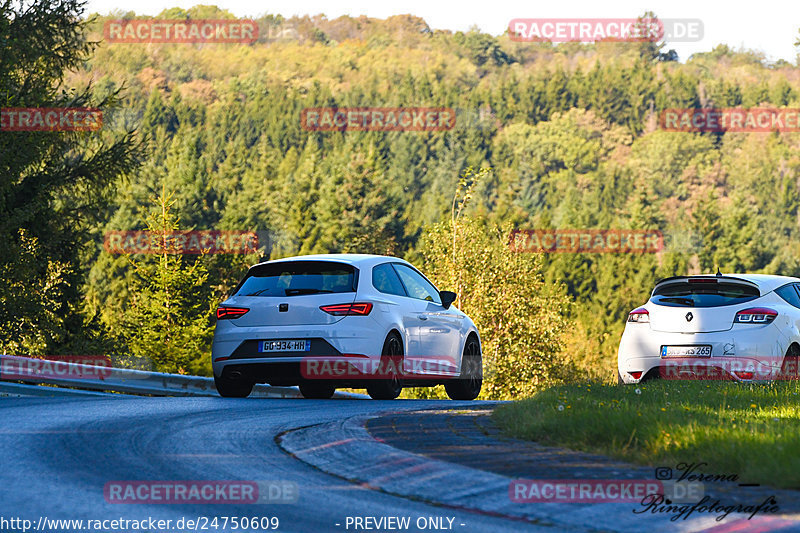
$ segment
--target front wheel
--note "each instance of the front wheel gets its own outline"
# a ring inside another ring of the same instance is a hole
[[[474,400],[479,395],[482,385],[482,357],[478,340],[474,337],[470,337],[467,342],[463,353],[461,365],[461,375],[456,379],[445,384],[445,389],[449,397],[453,400]]]
[[[245,398],[251,393],[254,386],[253,382],[214,376],[214,382],[218,392],[221,397],[232,398]]]

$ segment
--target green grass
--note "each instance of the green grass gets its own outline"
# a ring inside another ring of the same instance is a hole
[[[768,384],[750,384],[694,381],[668,381],[659,380],[635,386],[592,384],[558,386],[541,391],[532,398],[499,406],[492,417],[508,435],[549,445],[600,453],[642,465],[675,467],[680,463],[708,463],[701,469],[708,474],[737,474],[741,483],[760,483],[775,487],[800,489],[800,385],[797,381]]]

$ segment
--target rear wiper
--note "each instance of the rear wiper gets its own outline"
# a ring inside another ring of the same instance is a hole
[[[252,293],[245,295],[248,296],[257,296],[264,292],[272,290],[269,288],[263,288]]]
[[[309,288],[286,288],[285,291],[286,296],[301,295],[313,294],[322,293],[332,293],[333,291],[321,289]]]
[[[694,307],[694,302],[691,298],[669,297],[661,297],[659,301],[674,303],[679,303],[690,307]]]

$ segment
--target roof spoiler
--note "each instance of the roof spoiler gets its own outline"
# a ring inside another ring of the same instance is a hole
[[[760,288],[756,283],[736,277],[717,274],[718,275],[675,276],[662,279],[656,283],[651,295],[661,286],[667,284],[692,283],[696,283],[700,284],[705,283],[714,284],[723,282],[725,283],[742,285],[755,288],[759,290],[759,294],[761,294]]]

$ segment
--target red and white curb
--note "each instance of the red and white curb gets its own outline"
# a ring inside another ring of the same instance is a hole
[[[543,531],[553,531],[553,527],[573,531],[606,531],[617,532],[646,531],[650,533],[673,531],[689,532],[706,531],[800,531],[800,516],[755,516],[749,521],[746,515],[732,513],[719,522],[716,515],[695,516],[671,522],[669,514],[634,514],[637,504],[625,503],[518,503],[509,499],[509,477],[419,455],[395,448],[372,437],[365,428],[368,419],[377,417],[364,415],[289,431],[277,437],[278,446],[296,458],[324,472],[394,495],[473,512],[523,521],[543,526]]]

